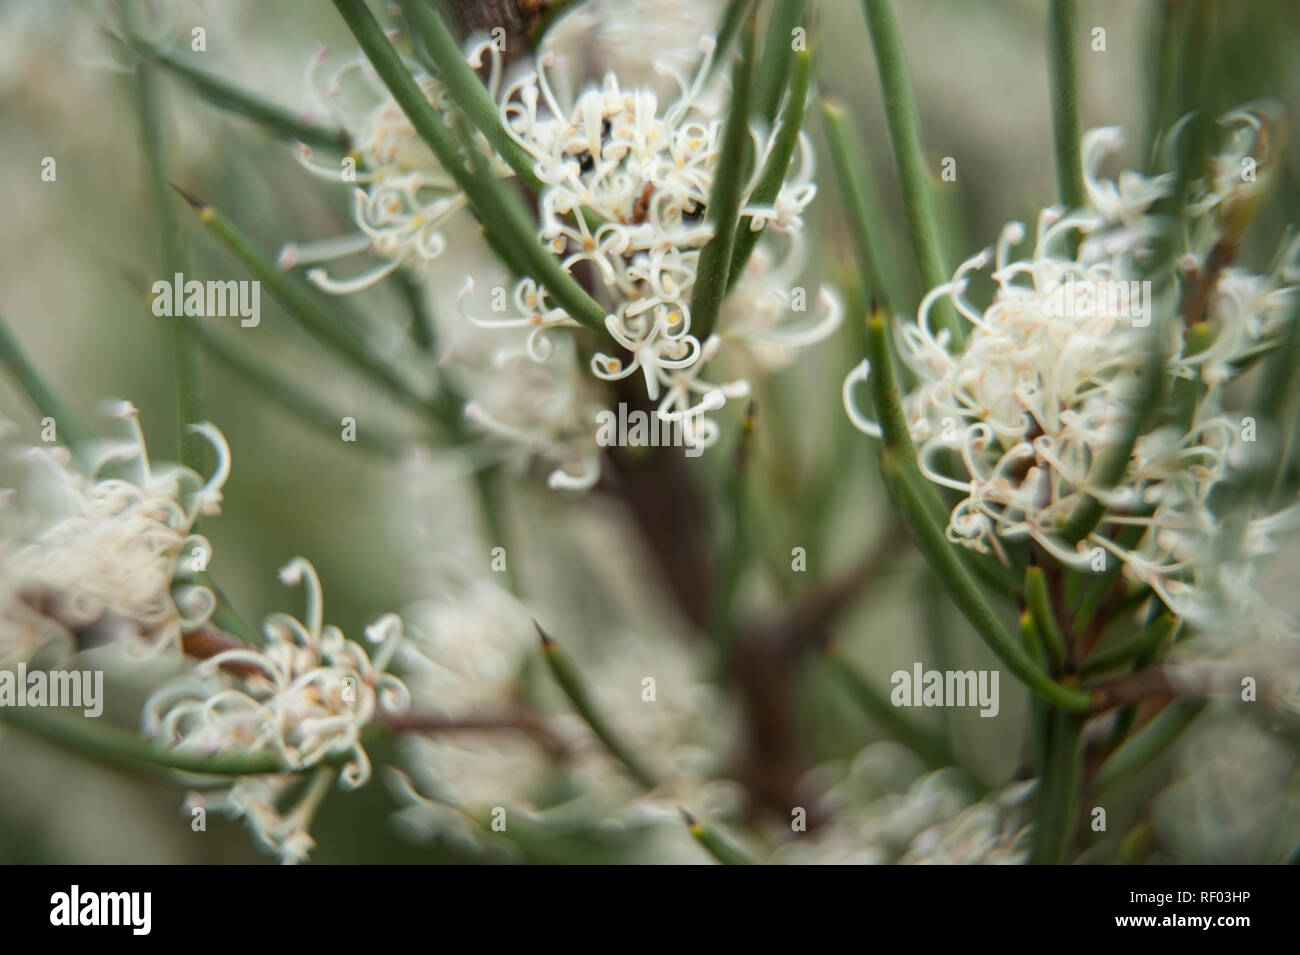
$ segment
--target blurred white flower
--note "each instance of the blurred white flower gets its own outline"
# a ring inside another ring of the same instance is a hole
[[[669,80],[662,69],[665,64],[678,74],[688,72],[699,60],[698,38],[715,29],[722,12],[722,4],[716,0],[639,0],[634,4],[619,0],[591,0],[576,6],[546,32],[542,49],[564,60],[569,67],[564,76],[577,73],[582,78],[596,79],[615,70],[625,82],[647,87]]]
[[[345,294],[365,289],[404,266],[421,275],[446,250],[445,226],[466,203],[466,198],[423,140],[363,56],[346,63],[336,71],[322,89],[315,75],[328,52],[322,48],[310,63],[306,74],[311,115],[327,117],[351,136],[354,148],[345,161],[351,166],[324,166],[316,163],[309,148],[300,146],[300,158],[305,167],[323,178],[336,182],[355,183],[353,213],[358,233],[307,243],[290,243],[280,252],[280,266],[314,265],[307,277],[326,292]],[[332,277],[320,264],[368,251],[384,260],[378,267],[350,279]],[[447,116],[453,104],[438,79],[413,67],[413,78],[434,108]],[[500,73],[500,55],[489,41],[470,48],[466,59],[477,68],[485,53],[490,59],[490,91],[495,95]],[[482,150],[495,175],[510,176],[509,167],[493,154],[480,134],[474,135],[473,148]]]
[[[134,405],[115,401],[112,412],[129,429],[128,441],[103,445],[86,473],[74,465],[69,451],[62,446],[29,449],[23,457],[42,476],[41,493],[48,499],[40,506],[26,505],[14,494],[0,495],[0,514],[13,529],[0,537],[0,561],[4,582],[0,588],[0,662],[27,658],[42,645],[69,639],[75,648],[85,642],[124,641],[127,649],[163,650],[178,647],[182,632],[201,625],[213,611],[216,601],[210,590],[197,583],[177,583],[177,579],[205,569],[211,557],[212,546],[192,529],[200,516],[220,514],[221,489],[230,471],[229,449],[222,434],[208,423],[191,427],[210,442],[219,460],[207,481],[183,466],[159,467],[150,463]]]
[[[592,488],[601,475],[601,459],[595,431],[597,415],[602,406],[593,384],[581,371],[572,341],[562,340],[553,344],[546,342],[543,355],[530,355],[531,348],[498,348],[492,355],[490,369],[461,365],[456,371],[472,397],[463,410],[470,427],[484,435],[486,457],[509,461],[519,471],[536,459],[549,466],[548,484],[551,488],[584,491]]]

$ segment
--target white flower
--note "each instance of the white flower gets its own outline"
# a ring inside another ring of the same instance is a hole
[[[826,318],[793,330],[779,327],[791,293],[781,285],[791,278],[789,263],[798,263],[803,211],[814,196],[811,148],[801,132],[798,167],[769,206],[748,202],[776,133],[756,133],[755,170],[743,189],[742,213],[752,230],[787,234],[787,262],[777,267],[766,251],[741,282],[746,291],[719,324],[719,332],[702,341],[691,332],[690,305],[702,248],[713,235],[705,210],[717,174],[724,117],[706,88],[714,41],[705,38],[703,63],[689,82],[666,65],[661,69],[676,80],[680,95],[665,108],[648,88],[624,90],[613,72],[565,109],[554,94],[548,72],[555,59],[548,52],[539,57],[536,72],[523,76],[503,91],[501,113],[508,132],[535,160],[534,171],[543,184],[539,237],[570,271],[584,264],[612,306],[604,325],[622,355],[596,354],[589,361],[595,377],[614,382],[639,373],[660,417],[680,422],[693,446],[706,447],[716,441],[717,427],[707,416],[729,400],[749,395],[748,381],[710,382],[701,373],[726,342],[787,351],[822,339],[837,327],[840,311],[828,292],[822,295]],[[532,327],[529,354],[540,359],[549,329],[575,324],[532,280],[525,279],[516,287],[516,315],[476,321],[506,327]],[[746,303],[757,306],[755,314],[746,315]]]
[[[368,629],[368,636],[380,646],[374,662],[360,644],[346,639],[337,627],[323,625],[323,598],[317,573],[305,558],[295,558],[280,571],[281,580],[287,584],[307,583],[306,622],[278,612],[265,619],[266,647],[230,649],[208,658],[197,666],[193,675],[165,685],[151,696],[145,707],[145,729],[177,748],[208,753],[235,752],[245,754],[274,753],[288,770],[303,770],[332,757],[346,757],[339,774],[342,785],[351,789],[367,782],[372,768],[360,740],[361,731],[374,717],[377,704],[391,713],[406,708],[411,695],[401,680],[383,671],[403,638],[400,619],[390,613]]]
[[[359,232],[306,244],[289,243],[281,252],[280,265],[285,268],[335,260],[368,251],[384,260],[378,267],[350,279],[337,279],[319,266],[308,271],[308,279],[327,292],[345,294],[367,288],[403,266],[420,275],[446,250],[444,227],[467,203],[464,196],[363,57],[344,63],[321,92],[314,75],[327,53],[323,48],[312,60],[307,71],[307,85],[314,112],[323,114],[350,133],[355,147],[349,157],[351,169],[317,165],[304,145],[299,159],[309,170],[332,181],[355,182],[353,213]],[[439,80],[414,68],[413,78],[434,108],[447,115],[453,104]],[[491,61],[489,89],[495,96],[500,74],[500,54],[489,41],[471,47],[466,59],[477,68],[486,52]],[[494,175],[510,175],[509,167],[494,156],[481,135],[475,134],[472,147],[482,151]],[[362,84],[360,105],[348,101],[347,88],[353,79]]]
[[[487,460],[504,460],[521,469],[535,459],[547,465],[550,488],[584,491],[593,487],[601,475],[601,459],[595,436],[595,423],[601,404],[590,381],[582,374],[572,341],[563,340],[553,345],[546,343],[543,355],[530,354],[527,348],[498,348],[492,356],[490,369],[478,369],[462,364],[456,369],[472,398],[464,406],[464,415],[471,428],[483,435]]]
[[[42,491],[50,499],[46,508],[4,506],[18,525],[10,538],[0,540],[0,564],[5,582],[0,588],[0,661],[27,657],[40,646],[63,639],[78,647],[85,640],[123,639],[131,649],[141,645],[158,650],[178,646],[182,632],[201,625],[213,611],[216,599],[207,588],[194,583],[175,584],[178,578],[206,568],[213,551],[208,541],[192,531],[199,516],[220,513],[221,489],[229,473],[229,450],[221,433],[209,423],[191,426],[212,444],[219,462],[207,481],[185,467],[151,465],[134,406],[118,401],[113,412],[129,428],[130,440],[104,446],[87,474],[75,468],[67,448],[31,449],[25,457],[44,477]]]
[[[1180,315],[1162,325],[1151,318],[1172,311],[1172,300],[1151,301],[1151,284],[1139,285],[1158,227],[1148,208],[1169,189],[1169,178],[1122,173],[1117,183],[1099,178],[1095,167],[1122,139],[1115,129],[1093,130],[1082,139],[1088,204],[1068,213],[1050,207],[1040,215],[1031,257],[1013,262],[1012,250],[1026,235],[1021,223],[1008,224],[997,244],[961,264],[950,282],[931,290],[920,303],[917,323],[899,325],[900,354],[919,382],[903,401],[922,472],[935,484],[963,495],[952,511],[946,530],[950,541],[1006,559],[1001,541],[1030,538],[1065,565],[1089,566],[1098,547],[1121,561],[1128,576],[1149,586],[1178,614],[1207,621],[1207,594],[1230,566],[1213,544],[1223,525],[1210,510],[1210,493],[1227,475],[1239,436],[1236,422],[1221,411],[1222,388],[1241,364],[1275,339],[1295,289],[1282,286],[1295,278],[1284,263],[1267,279],[1231,269],[1220,276],[1204,321],[1211,343],[1203,350],[1193,346]],[[1123,432],[1151,342],[1143,318],[1162,331],[1167,383],[1199,379],[1205,386],[1186,420],[1141,434],[1117,486],[1100,486],[1094,468]],[[942,297],[972,326],[963,349],[950,354],[948,334],[931,330],[929,313]],[[1087,496],[1106,506],[1100,526],[1073,547],[1060,532]],[[865,361],[844,381],[845,408],[858,428],[878,436],[880,430],[855,407],[852,391],[870,372]],[[966,297],[970,273],[991,266],[996,287],[991,304],[982,309]],[[1246,539],[1264,541],[1264,524],[1277,518],[1253,518],[1247,525]],[[1144,530],[1137,545],[1125,545],[1117,538],[1126,527]],[[1196,259],[1184,257],[1181,268],[1200,268]],[[1179,275],[1185,286],[1196,282],[1196,273]],[[1070,250],[1071,236],[1079,236],[1078,252]],[[1295,258],[1294,244],[1282,262]]]
[[[274,754],[287,772],[241,777],[211,805],[246,821],[260,843],[287,863],[304,861],[315,843],[306,829],[336,774],[342,788],[353,789],[369,781],[372,766],[359,737],[379,708],[395,713],[408,707],[411,695],[402,680],[384,671],[404,640],[400,618],[389,613],[367,629],[367,638],[378,647],[373,661],[363,646],[347,639],[337,627],[323,625],[323,597],[318,576],[309,561],[298,556],[281,569],[280,579],[291,586],[306,582],[307,599],[305,622],[283,613],[271,614],[264,623],[266,647],[229,649],[202,661],[191,674],[159,687],[144,704],[144,732],[159,737],[177,749],[207,754]],[[278,807],[298,782],[297,773],[314,768],[311,780],[295,808],[284,814]],[[337,775],[330,761],[342,761]]]

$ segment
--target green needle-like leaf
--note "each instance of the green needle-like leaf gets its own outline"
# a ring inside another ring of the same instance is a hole
[[[609,751],[628,769],[633,777],[645,788],[650,789],[657,785],[655,777],[623,743],[595,704],[585,682],[574,663],[564,650],[534,621],[535,626],[541,639],[543,654],[555,679],[576,710]]]
[[[1048,40],[1057,186],[1062,203],[1071,208],[1081,206],[1085,202],[1080,145],[1080,120],[1075,62],[1075,0],[1050,0],[1048,11]]]
[[[68,408],[47,384],[14,337],[4,319],[0,315],[0,362],[22,389],[42,416],[53,418],[59,442],[65,444],[81,464],[88,465],[92,457],[91,447],[94,442],[93,436],[77,415]]]
[[[943,734],[904,718],[887,696],[870,685],[852,665],[834,651],[825,656],[828,667],[867,716],[888,734],[912,750],[928,766],[935,769],[954,764],[953,756]]]
[[[1027,569],[1025,583],[1025,593],[1027,605],[1033,622],[1054,667],[1059,668],[1065,660],[1066,652],[1066,643],[1057,621],[1047,588],[1045,575],[1041,567],[1032,566]]]
[[[173,748],[95,719],[88,719],[79,713],[39,707],[0,707],[0,721],[76,754],[115,768],[161,771],[171,770],[219,776],[259,775],[289,771],[275,753],[253,755],[239,754],[209,754]]]
[[[427,400],[383,356],[379,355],[354,326],[336,320],[318,304],[302,284],[279,268],[269,257],[256,248],[250,239],[219,211],[181,191],[207,230],[252,274],[291,317],[319,341],[381,383],[398,399],[417,406],[426,404]]]
[[[1040,777],[1046,772],[1050,726],[1053,710],[1051,706],[1040,697],[1035,696],[1030,699],[1029,714],[1031,755],[1033,771]],[[1042,641],[1034,625],[1031,615],[1027,609],[1020,614],[1019,631],[1022,643],[1032,659],[1045,673],[1047,669],[1046,652],[1042,645]]]
[[[751,865],[756,864],[755,860],[729,840],[725,838],[714,829],[701,822],[685,809],[679,809],[690,833],[701,846],[719,863],[725,865]]]
[[[710,64],[709,73],[710,77],[719,69],[736,38],[755,0],[729,0],[720,20],[716,31],[714,57]]]
[[[728,283],[728,276],[737,229],[737,222],[752,144],[749,126],[749,108],[755,60],[755,36],[752,21],[742,30],[742,54],[733,71],[732,101],[725,124],[717,170],[707,203],[708,222],[713,226],[713,235],[700,252],[697,274],[690,304],[692,332],[702,343],[712,334]]]
[[[760,123],[770,126],[776,114],[790,77],[794,48],[794,31],[800,24],[803,14],[804,0],[774,0],[762,48],[762,57],[755,77],[751,111],[754,118]]]
[[[1148,655],[1162,644],[1174,629],[1178,622],[1176,618],[1166,613],[1159,616],[1131,638],[1105,650],[1095,652],[1084,661],[1079,671],[1081,676],[1089,676],[1117,668],[1139,657]]]
[[[148,62],[160,66],[181,79],[207,101],[220,108],[244,117],[277,134],[312,147],[318,147],[346,153],[352,148],[346,131],[307,122],[292,112],[245,91],[210,73],[193,67],[182,59],[156,46],[135,39],[134,46]]]
[[[462,51],[434,5],[420,0],[401,0],[400,6],[404,17],[421,38],[439,72],[440,79],[464,114],[530,189],[539,193],[541,184],[534,174],[532,157],[508,133],[501,120],[497,105],[475,72],[465,60]]]
[[[283,374],[271,364],[261,361],[232,341],[231,337],[202,330],[200,341],[210,354],[289,412],[325,434],[337,439],[343,413]],[[359,448],[390,457],[397,457],[409,446],[409,442],[383,428],[368,422],[356,430],[356,443]]]
[[[780,119],[780,124],[771,149],[749,201],[751,205],[769,205],[775,201],[785,180],[803,123],[812,71],[811,54],[804,50],[794,57],[793,79]],[[752,217],[746,216],[741,219],[734,242],[728,277],[728,289],[734,286],[741,276],[761,234],[751,228]]]
[[[152,63],[138,62],[132,78],[137,118],[140,127],[149,196],[156,228],[159,253],[155,263],[168,278],[185,272],[186,256],[179,218],[167,192],[169,179],[164,151],[164,130],[168,127]],[[197,472],[201,472],[206,453],[205,441],[189,426],[204,422],[200,355],[195,322],[178,318],[171,326],[174,386],[176,403],[179,462]],[[135,35],[136,4],[126,3],[122,12],[128,31]]]
[[[875,54],[883,91],[887,123],[897,168],[914,251],[925,288],[935,288],[951,279],[939,241],[938,220],[921,142],[918,116],[898,26],[891,0],[863,0],[864,11]],[[936,325],[949,331],[954,349],[959,347],[964,337],[955,310],[946,299],[940,299],[934,310]]]
[[[903,304],[904,295],[898,272],[890,257],[890,233],[881,217],[870,168],[844,106],[839,103],[823,102],[822,109],[831,160],[839,182],[842,196],[846,204],[845,215],[854,236],[861,281],[888,314]]]
[[[1205,699],[1180,699],[1169,704],[1154,718],[1124,743],[1102,764],[1092,781],[1091,791],[1098,793],[1110,788],[1152,763],[1157,757],[1169,748],[1206,706]]]

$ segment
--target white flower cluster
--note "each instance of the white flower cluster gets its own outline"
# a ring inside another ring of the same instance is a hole
[[[1300,270],[1295,243],[1267,278],[1229,267],[1220,274],[1195,331],[1209,335],[1208,347],[1199,347],[1170,297],[1152,302],[1151,283],[1142,284],[1160,226],[1150,207],[1171,189],[1173,179],[1123,172],[1115,182],[1101,178],[1097,167],[1123,140],[1117,128],[1088,131],[1081,144],[1088,202],[1079,210],[1046,209],[1040,215],[1032,254],[1016,261],[1011,252],[1026,236],[1021,223],[1009,223],[996,244],[961,264],[952,280],[925,295],[915,324],[900,324],[897,344],[917,383],[903,401],[922,471],[930,481],[964,495],[953,509],[946,529],[949,540],[1006,559],[1001,540],[1030,538],[1066,565],[1088,566],[1098,546],[1121,561],[1128,576],[1151,587],[1167,605],[1184,616],[1204,618],[1210,579],[1230,572],[1211,543],[1222,523],[1210,509],[1209,493],[1227,477],[1240,448],[1239,422],[1222,411],[1223,388],[1243,364],[1275,341],[1293,300]],[[1095,468],[1129,423],[1138,380],[1155,340],[1165,355],[1166,399],[1178,381],[1204,386],[1186,418],[1140,435],[1121,480],[1112,488],[1098,483]],[[1196,283],[1222,231],[1197,221],[1198,245],[1175,262],[1180,286]],[[1060,533],[1071,515],[1089,495],[1106,506],[1101,524],[1074,547]],[[971,327],[963,348],[953,353],[947,331],[934,332],[929,318],[936,302],[945,298]],[[1243,537],[1242,556],[1265,554],[1280,517],[1252,518]],[[853,388],[870,374],[865,361],[844,382],[845,409],[860,430],[881,433],[854,405]],[[991,304],[982,309],[967,297],[971,273],[991,266],[996,287]],[[1212,193],[1191,204],[1192,215],[1206,215],[1226,200]]]
[[[781,264],[765,249],[753,257],[739,286],[747,306],[725,310],[717,330],[702,341],[692,333],[690,306],[702,248],[713,235],[706,208],[718,170],[723,120],[718,99],[706,89],[714,41],[706,38],[701,68],[690,83],[665,67],[680,86],[680,96],[665,109],[648,89],[623,90],[612,72],[565,110],[557,99],[546,71],[554,59],[544,53],[536,70],[505,88],[501,114],[509,134],[535,159],[534,169],[542,184],[539,237],[569,270],[584,267],[612,309],[604,324],[621,355],[595,354],[588,363],[595,377],[612,382],[640,373],[660,417],[680,423],[691,443],[705,448],[717,440],[717,424],[707,417],[730,399],[748,395],[749,381],[711,382],[701,374],[726,341],[786,352],[824,338],[837,327],[842,309],[828,289],[820,294],[823,318],[789,324],[793,264],[802,267],[802,214],[814,196],[811,147],[801,132],[798,167],[769,206],[748,202],[776,135],[756,133],[755,170],[743,189],[742,211],[752,230],[782,233],[788,247]],[[523,279],[515,290],[515,316],[468,319],[486,327],[531,329],[528,350],[533,359],[544,362],[550,355],[549,329],[575,323],[532,279]]]
[[[287,771],[297,772],[341,759],[338,777],[345,789],[362,785],[371,777],[371,764],[361,742],[361,731],[374,719],[377,707],[392,713],[406,709],[411,697],[403,681],[384,671],[404,638],[400,619],[389,613],[367,629],[367,637],[378,646],[373,662],[363,646],[347,639],[337,627],[323,625],[323,597],[318,576],[309,561],[297,557],[281,570],[281,581],[292,586],[305,582],[308,603],[305,623],[287,614],[272,614],[264,623],[267,646],[228,649],[201,662],[191,674],[160,687],[145,704],[144,729],[179,750],[211,754],[274,754]],[[282,818],[275,801],[293,777],[242,777],[225,796],[220,805],[247,820],[260,840],[293,862],[311,848],[304,824],[327,788],[332,768],[312,788],[299,812]]]
[[[367,288],[404,266],[420,274],[447,249],[444,228],[467,201],[363,56],[348,62],[336,71],[322,90],[315,75],[327,54],[323,48],[309,64],[306,82],[312,113],[328,117],[352,136],[353,150],[343,168],[318,165],[305,145],[299,152],[304,166],[325,179],[355,183],[353,213],[358,233],[305,244],[290,243],[281,250],[280,267],[314,265],[307,278],[327,292],[345,294]],[[378,267],[346,280],[333,277],[319,264],[369,251],[385,260]],[[413,77],[433,107],[447,116],[453,104],[438,79],[413,68]],[[479,43],[468,52],[468,62],[478,69],[485,54],[490,58],[489,89],[495,97],[500,75],[500,55],[491,42]],[[474,136],[474,147],[483,150],[484,160],[496,175],[509,175],[508,165],[492,155],[481,135]],[[362,102],[351,102],[346,92],[353,76],[364,86],[351,97]]]
[[[42,476],[41,489],[49,499],[39,507],[18,506],[18,494],[0,492],[0,517],[13,527],[0,541],[0,663],[29,657],[43,646],[68,640],[75,650],[84,644],[123,640],[128,649],[162,650],[179,646],[182,633],[202,624],[214,610],[215,597],[198,583],[176,583],[178,577],[207,566],[212,546],[192,529],[199,516],[220,514],[221,489],[229,473],[229,450],[219,430],[207,423],[192,427],[212,444],[219,462],[208,481],[185,467],[151,465],[134,405],[117,401],[112,412],[128,426],[130,440],[103,446],[86,474],[73,465],[69,450],[60,446],[30,449],[24,456]]]
[[[821,829],[789,838],[773,853],[772,862],[793,864],[1024,864],[1029,858],[1027,800],[1036,782],[1017,782],[980,800],[973,800],[970,780],[953,767],[922,773],[914,754],[894,742],[875,742],[862,749],[847,767],[822,766],[817,773],[835,779],[821,798],[821,808],[832,820]]]
[[[839,324],[842,307],[827,288],[817,296],[821,317],[790,320],[808,308],[803,290],[793,286],[803,263],[802,214],[815,195],[811,144],[800,132],[797,167],[769,205],[749,201],[779,130],[755,131],[754,169],[742,192],[742,227],[781,234],[786,247],[778,259],[774,247],[757,248],[720,314],[717,330],[703,340],[691,331],[690,304],[702,248],[713,235],[706,208],[719,167],[724,98],[709,83],[714,42],[706,36],[699,70],[690,82],[662,62],[658,70],[678,83],[679,96],[664,109],[650,89],[623,90],[613,72],[563,109],[546,74],[555,57],[549,51],[538,57],[537,70],[502,88],[500,55],[490,41],[469,48],[466,60],[477,69],[489,57],[488,88],[508,132],[533,159],[541,184],[539,237],[568,270],[585,267],[611,311],[605,325],[619,354],[597,353],[587,361],[596,378],[614,382],[640,372],[659,415],[680,425],[686,441],[703,449],[715,442],[719,430],[708,414],[751,390],[746,378],[714,382],[703,377],[704,368],[729,342],[759,370],[787,361],[794,351],[827,337]],[[307,70],[313,112],[328,116],[355,136],[355,234],[284,247],[281,266],[315,265],[307,275],[317,286],[340,295],[368,287],[403,266],[421,272],[447,248],[443,228],[467,201],[362,57],[343,65],[321,91],[314,75],[325,56],[322,50]],[[465,305],[476,285],[469,280],[457,301],[468,319],[481,327],[528,330],[528,358],[555,368],[535,374],[523,372],[512,344],[495,371],[505,384],[469,406],[470,417],[483,429],[552,464],[551,486],[586,491],[599,477],[599,451],[592,436],[595,422],[574,382],[572,352],[555,348],[546,332],[575,322],[533,279],[524,278],[513,291],[515,315],[470,316]],[[368,251],[385,259],[380,266],[354,278],[335,279],[318,264]],[[453,104],[437,79],[415,70],[413,76],[435,109],[449,114]],[[493,175],[510,176],[509,168],[476,133],[470,146],[485,153]],[[368,84],[360,108],[349,108],[344,92],[353,75]],[[304,147],[302,162],[323,177],[338,180],[340,170],[315,164]],[[495,413],[492,404],[543,410],[513,418]]]

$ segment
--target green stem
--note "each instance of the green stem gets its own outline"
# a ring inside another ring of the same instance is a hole
[[[755,63],[755,31],[751,21],[742,31],[742,55],[732,73],[732,98],[724,128],[716,176],[708,197],[707,212],[714,233],[701,251],[690,304],[692,332],[703,343],[712,332],[726,291],[750,153],[749,107]]]
[[[1085,203],[1080,147],[1080,119],[1075,61],[1075,0],[1050,0],[1048,14],[1048,41],[1053,112],[1053,124],[1057,186],[1062,203],[1069,208],[1079,207]]]
[[[951,274],[945,262],[938,235],[938,221],[921,142],[918,116],[898,26],[891,0],[863,0],[864,13],[874,49],[883,92],[888,129],[897,167],[913,248],[925,288],[933,288],[950,281]],[[935,324],[949,331],[954,349],[959,347],[964,337],[955,310],[946,299],[941,299],[934,308]]]
[[[1046,772],[1040,777],[1037,795],[1031,859],[1036,864],[1060,864],[1064,862],[1073,840],[1080,774],[1080,747],[1083,719],[1077,714],[1059,711],[1052,716],[1046,752]]]

